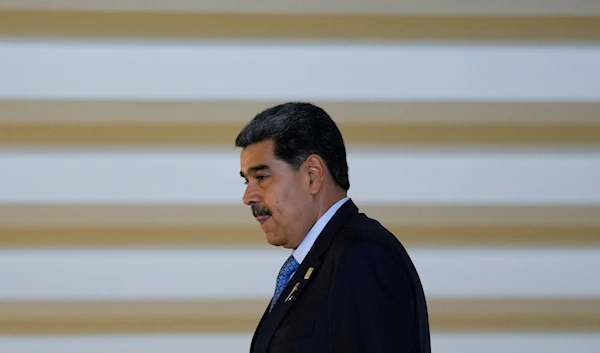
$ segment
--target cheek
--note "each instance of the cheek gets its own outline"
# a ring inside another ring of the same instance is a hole
[[[294,199],[293,194],[289,189],[283,188],[276,192],[272,193],[268,201],[273,212],[279,215],[285,215],[289,213],[292,204]]]
[[[269,195],[269,199],[266,201],[274,214],[280,216],[280,220],[287,223],[302,213],[303,208],[305,204],[304,193],[296,187],[290,185],[286,187],[283,187]]]

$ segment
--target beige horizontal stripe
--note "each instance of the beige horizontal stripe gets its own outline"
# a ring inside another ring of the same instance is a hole
[[[264,309],[265,302],[253,301],[209,301],[153,302],[136,301],[110,302],[24,302],[0,302],[0,334],[80,334],[103,333],[164,333],[180,332],[184,333],[213,332],[244,332],[252,330]]]
[[[203,14],[149,13],[100,13],[45,11],[1,11],[0,16],[0,36],[72,37],[86,38],[97,37],[168,38],[247,39],[374,40],[465,40],[534,41],[594,41],[600,39],[600,20],[596,17],[518,17],[454,16],[443,17],[433,16],[328,15]]]
[[[248,207],[241,205],[131,205],[109,204],[99,205],[87,204],[65,205],[34,205],[0,204],[0,226],[5,227],[113,227],[142,226],[155,227],[224,226],[234,227],[241,226],[257,226]],[[446,206],[434,205],[375,205],[369,204],[363,205],[357,203],[361,211],[387,225],[412,226],[480,226],[499,225],[510,226],[595,227],[600,226],[600,206],[494,206],[484,205],[468,206],[450,205]]]
[[[600,124],[585,124],[571,125],[567,123],[551,125],[495,124],[446,125],[412,124],[340,124],[339,126],[346,143],[353,144],[386,145],[395,144],[430,145],[464,145],[471,144],[482,145],[513,144],[534,146],[539,145],[600,145]],[[142,125],[118,123],[97,125],[83,124],[39,124],[1,123],[0,128],[0,145],[59,146],[164,146],[233,145],[236,136],[243,127],[243,124],[146,124]]]
[[[159,301],[155,302],[137,301],[95,302],[30,302],[24,301],[0,302],[0,334],[80,334],[103,333],[163,333],[252,332],[264,310],[267,301]],[[436,332],[477,331],[585,331],[596,332],[600,331],[600,299],[577,300],[573,299],[463,300],[433,299],[428,301],[431,329]]]
[[[538,125],[570,124],[569,126],[592,124],[600,125],[600,103],[588,102],[450,102],[428,101],[424,102],[322,101],[312,101],[327,111],[335,121],[343,125],[352,125],[359,124],[373,126],[392,124],[447,124],[451,125],[476,124]],[[88,124],[112,125],[119,124],[149,125],[162,124],[176,125],[180,124],[205,125],[219,124],[236,126],[241,126],[262,110],[282,102],[274,101],[104,101],[0,100],[0,123],[25,124],[70,124],[77,126]]]
[[[506,299],[488,300],[429,300],[428,305],[430,313],[431,328],[435,331],[571,331],[592,331],[596,332],[600,330],[600,300],[596,299],[579,300],[575,299],[526,299],[510,300]]]
[[[348,143],[387,144],[476,144],[480,145],[497,144],[600,144],[600,103],[511,103],[473,102],[453,103],[431,102],[316,102],[327,110],[338,123]],[[189,102],[41,101],[10,101],[0,101],[0,145],[66,145],[71,146],[134,145],[231,145],[241,129],[253,116],[276,102]]]
[[[117,247],[121,248],[128,247],[142,248],[153,247],[176,247],[247,246],[265,247],[267,244],[264,235],[258,226],[237,227],[225,225],[221,227],[200,226],[194,227],[55,227],[0,227],[0,248],[22,248]],[[426,226],[410,226],[392,225],[387,227],[406,246],[451,246],[474,245],[513,246],[596,246],[600,245],[600,226],[507,226],[501,225],[479,226]]]
[[[0,248],[31,247],[77,247],[81,246],[104,247],[223,246],[266,246],[263,234],[247,209],[242,206],[81,206],[31,206],[2,205],[0,209]],[[600,207],[521,207],[399,206],[366,206],[360,208],[370,216],[378,220],[391,231],[406,245],[475,245],[532,246],[548,245],[595,246],[600,245]]]

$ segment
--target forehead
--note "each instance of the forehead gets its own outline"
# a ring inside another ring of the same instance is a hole
[[[285,162],[278,160],[274,154],[273,149],[273,141],[265,141],[257,143],[248,146],[243,149],[240,154],[240,166],[242,174],[246,174],[258,166],[265,165],[271,168],[276,168],[281,163],[285,163]]]

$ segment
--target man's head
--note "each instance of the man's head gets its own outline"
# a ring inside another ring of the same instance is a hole
[[[258,114],[245,126],[236,139],[235,145],[242,148],[240,159],[241,165],[241,175],[246,181],[247,185],[242,202],[252,207],[252,212],[260,223],[269,243],[288,248],[295,248],[318,219],[331,205],[345,195],[350,186],[344,141],[335,123],[325,111],[311,104],[293,102],[279,105],[268,109]]]

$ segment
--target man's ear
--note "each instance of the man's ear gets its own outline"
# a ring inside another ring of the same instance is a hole
[[[321,157],[317,155],[313,154],[308,157],[305,162],[306,167],[308,172],[310,186],[310,190],[313,195],[319,192],[323,183],[325,175],[325,164]]]

